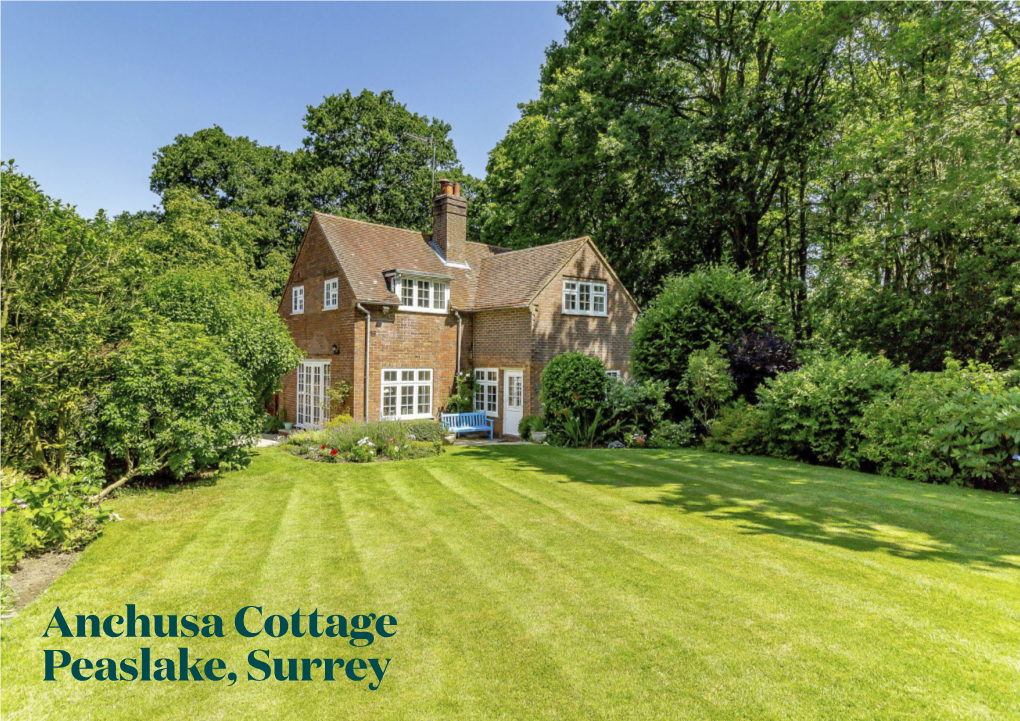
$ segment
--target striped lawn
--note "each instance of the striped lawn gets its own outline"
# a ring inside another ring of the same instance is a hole
[[[113,504],[125,521],[113,525],[52,588],[2,629],[3,718],[145,719],[170,718],[520,718],[860,718],[1020,718],[1020,499],[972,490],[932,486],[772,460],[721,456],[695,451],[574,451],[532,446],[456,448],[437,459],[361,466],[316,464],[267,448],[246,471],[221,475],[215,482],[132,494]],[[242,679],[233,687],[211,682],[77,682],[64,669],[55,682],[43,682],[43,649],[60,648],[89,659],[136,657],[147,643],[155,656],[173,656],[182,644],[195,656],[222,658]],[[223,639],[40,638],[57,604],[67,613],[123,614],[127,602],[150,614],[220,614],[228,625]],[[262,605],[267,613],[393,614],[399,621],[397,636],[354,650],[340,638],[242,638],[233,631],[233,614],[245,605]],[[247,653],[259,647],[280,658],[393,658],[379,691],[362,682],[247,681]]]

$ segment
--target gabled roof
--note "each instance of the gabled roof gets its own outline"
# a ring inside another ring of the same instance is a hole
[[[451,303],[453,308],[468,311],[501,308],[526,307],[549,281],[590,238],[586,237],[518,250],[513,250],[472,242],[466,242],[467,268],[446,264],[433,245],[428,234],[314,212],[312,222],[318,222],[358,301],[373,304],[399,304],[399,298],[387,288],[383,274],[395,270],[403,274],[420,274],[425,277],[451,277]]]

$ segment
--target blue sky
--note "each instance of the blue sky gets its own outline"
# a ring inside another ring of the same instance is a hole
[[[5,0],[0,9],[0,155],[15,160],[22,171],[35,177],[47,193],[75,205],[88,217],[101,207],[112,213],[149,209],[158,201],[147,187],[153,152],[180,134],[219,124],[226,132],[289,149],[300,147],[306,106],[347,89],[391,90],[410,110],[449,122],[460,158],[469,173],[483,176],[488,152],[520,115],[516,105],[536,96],[545,47],[563,37],[565,26],[552,3],[28,3]]]

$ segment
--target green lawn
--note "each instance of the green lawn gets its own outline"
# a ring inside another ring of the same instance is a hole
[[[211,483],[127,496],[113,504],[125,521],[113,525],[50,590],[2,629],[3,718],[480,718],[963,718],[1020,719],[1020,498],[920,484],[772,460],[728,457],[693,451],[568,451],[541,446],[457,448],[439,459],[360,466],[309,463],[275,449],[264,450],[248,470],[223,475]],[[75,682],[64,669],[55,682],[43,683],[43,648],[64,648],[77,657],[134,657],[145,642],[160,656],[186,644],[194,655],[221,658],[244,679],[249,651],[265,647],[276,657],[393,658],[378,691],[350,681],[201,683]],[[219,613],[228,625],[223,639],[41,639],[56,604],[67,613],[122,614],[130,601],[149,614]],[[355,651],[341,639],[243,639],[232,630],[233,613],[252,603],[272,612],[390,613],[399,620],[398,635]]]

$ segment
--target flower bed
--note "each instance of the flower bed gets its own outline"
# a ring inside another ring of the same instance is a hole
[[[437,456],[443,452],[442,441],[444,433],[441,424],[435,421],[383,421],[368,423],[354,421],[347,416],[333,422],[323,430],[295,433],[283,445],[293,454],[315,461],[336,463],[341,462],[364,463],[378,461],[391,461],[407,460]]]

